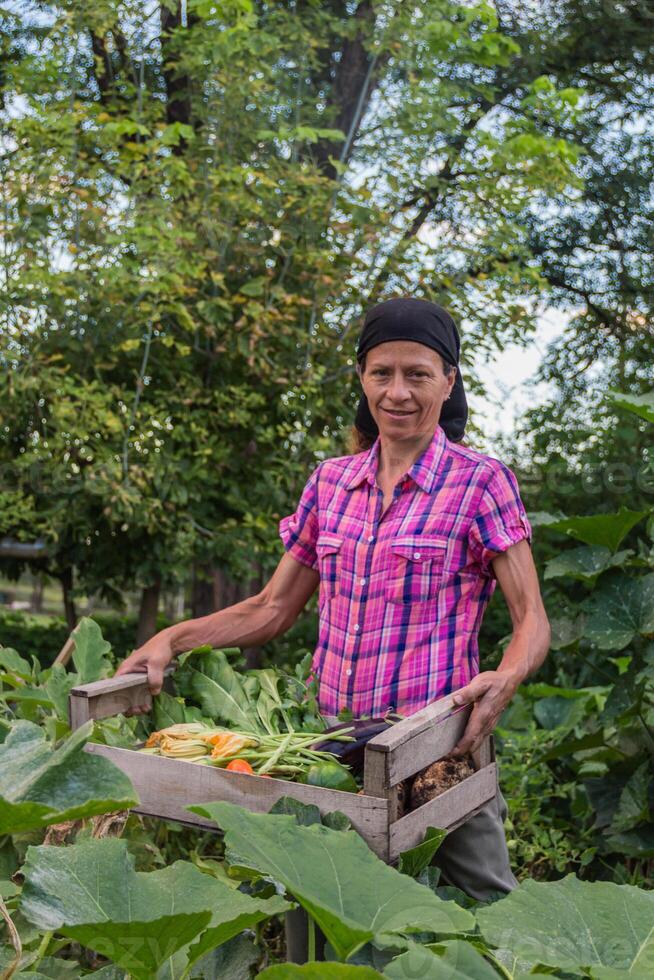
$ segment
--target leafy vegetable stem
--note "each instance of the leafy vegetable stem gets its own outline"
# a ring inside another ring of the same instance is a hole
[[[514,980],[514,976],[493,954],[491,950],[486,949],[484,952],[484,957],[487,958],[506,980]]]
[[[2,975],[3,979],[9,980],[13,975],[19,966],[22,955],[22,945],[20,937],[6,906],[1,897],[0,900],[0,915],[5,921],[9,934],[10,940],[14,948],[14,958]]]
[[[290,732],[294,731],[293,725],[286,712],[284,708],[283,708],[280,703],[279,708],[280,712],[288,731]]]
[[[311,915],[308,915],[308,933],[307,956],[308,962],[315,962],[316,958],[316,938],[315,923]]]
[[[31,965],[30,968],[33,972],[37,972],[36,968],[46,954],[53,935],[53,931],[46,931],[44,934],[36,954],[36,958]]]
[[[269,771],[283,754],[295,737],[295,732],[289,732],[289,734],[284,738],[279,746],[269,759],[258,771],[259,775]]]

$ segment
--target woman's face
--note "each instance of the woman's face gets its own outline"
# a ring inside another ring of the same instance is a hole
[[[357,364],[357,369],[368,404],[381,436],[397,441],[412,441],[434,433],[440,417],[442,406],[455,382],[456,372],[444,375],[442,357],[434,350],[414,341],[390,341],[372,348],[366,356],[364,372]]]

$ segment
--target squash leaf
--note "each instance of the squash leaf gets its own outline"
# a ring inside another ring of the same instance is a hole
[[[316,921],[340,959],[345,960],[368,941],[400,933],[421,931],[445,933],[456,933],[472,928],[474,921],[470,913],[451,902],[441,900],[430,890],[382,862],[355,831],[336,831],[321,825],[301,826],[292,816],[252,813],[233,804],[218,802],[188,808],[213,820],[225,831],[226,856],[230,866],[282,883]]]
[[[130,780],[109,760],[84,752],[84,744],[92,732],[94,722],[89,722],[74,732],[62,745],[54,750],[41,728],[29,721],[19,721],[12,728],[0,748],[0,784],[3,794],[0,798],[0,834],[24,832],[67,820],[79,819],[136,805],[138,801]]]

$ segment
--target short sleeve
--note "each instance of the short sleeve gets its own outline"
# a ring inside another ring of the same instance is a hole
[[[297,508],[294,513],[281,519],[279,523],[279,533],[286,550],[292,557],[302,564],[314,569],[318,568],[316,546],[318,534],[317,493],[317,484],[320,467],[317,467],[311,475],[302,493]]]
[[[532,541],[532,528],[521,499],[516,477],[508,467],[500,463],[489,480],[484,490],[469,532],[469,546],[474,559],[480,566],[485,575],[494,576],[490,562],[502,552],[522,540]]]

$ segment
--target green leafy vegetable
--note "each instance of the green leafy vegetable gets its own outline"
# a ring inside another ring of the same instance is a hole
[[[302,782],[310,785],[348,792],[357,792],[359,787],[350,771],[336,761],[316,762],[309,767],[305,774],[300,778]]]
[[[4,794],[0,799],[0,833],[16,833],[43,827],[52,823],[100,814],[136,805],[138,801],[130,780],[107,759],[84,752],[83,747],[93,728],[92,721],[80,728],[56,749],[48,742],[42,729],[28,721],[18,721],[0,746],[0,784]]]
[[[428,889],[380,861],[356,832],[335,831],[320,825],[300,826],[292,816],[253,813],[231,804],[218,802],[188,808],[213,820],[225,831],[226,857],[231,866],[271,878],[283,884],[317,922],[340,959],[346,959],[366,942],[398,933],[423,931],[453,933],[473,928],[472,915],[451,902],[442,901]]]
[[[195,940],[188,952],[188,963],[272,914],[286,910],[288,904],[276,897],[268,901],[253,898],[235,890],[212,876],[204,874],[188,862],[179,861],[162,870],[148,873],[136,872],[125,840],[108,839],[87,841],[64,848],[44,846],[29,848],[24,868],[25,880],[21,909],[26,918],[44,929],[55,930],[107,956],[139,980],[150,980],[158,968],[177,951]]]
[[[502,900],[477,912],[477,920],[484,939],[495,946],[508,949],[527,960],[566,970],[593,969],[593,976],[602,976],[597,970],[601,967],[629,971],[629,977],[651,976],[651,965],[654,954],[654,894],[632,886],[601,882],[583,882],[568,874],[562,881],[552,882],[526,881]]]

